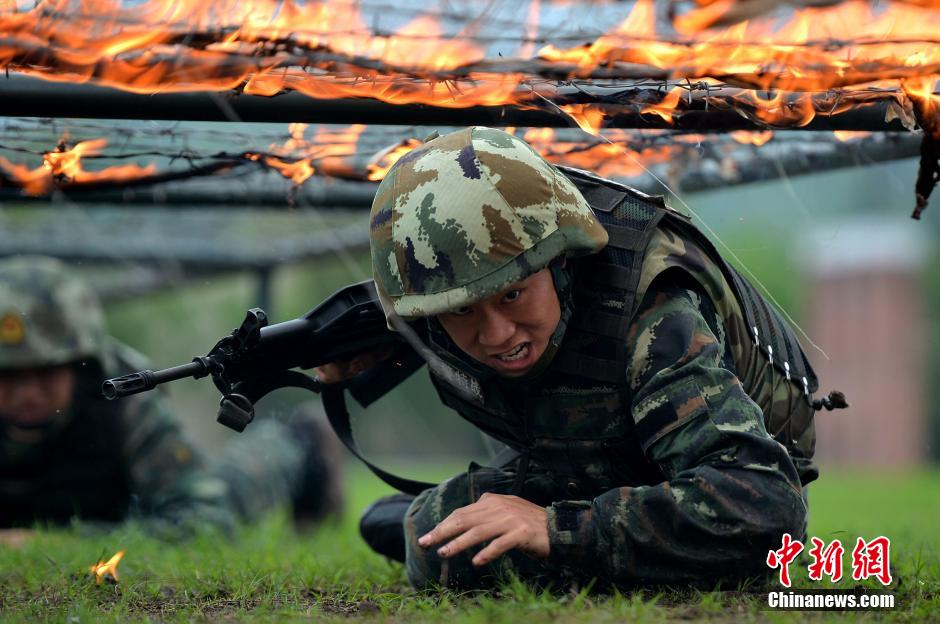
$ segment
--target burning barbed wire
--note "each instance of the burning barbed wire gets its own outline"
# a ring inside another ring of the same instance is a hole
[[[42,164],[35,168],[0,157],[0,188],[15,189],[32,196],[44,196],[56,190],[72,193],[155,186],[166,182],[222,175],[247,167],[275,172],[292,184],[286,201],[313,177],[364,182],[381,180],[390,167],[402,156],[423,143],[405,127],[393,141],[389,130],[373,134],[360,126],[333,128],[292,124],[282,140],[270,142],[266,149],[235,152],[200,152],[187,148],[153,148],[144,151],[109,149],[102,140],[86,139],[70,147],[66,139],[60,139],[54,150],[40,150],[24,146],[38,141],[35,137],[24,138],[24,145],[12,144],[0,145],[0,152],[15,153],[42,160]],[[573,130],[561,131],[548,128],[507,129],[522,137],[552,163],[592,170],[603,176],[626,180],[638,178],[650,167],[666,167],[670,172],[681,165],[693,172],[705,162],[715,162],[726,180],[733,183],[745,176],[732,161],[742,160],[740,167],[754,169],[743,151],[772,142],[780,144],[778,153],[809,153],[836,149],[845,140],[862,140],[862,135],[814,135],[810,142],[806,136],[776,135],[771,132],[739,132],[727,134],[707,134],[657,130],[646,131],[606,130],[599,136],[586,138]],[[99,161],[135,160],[150,156],[171,163],[182,161],[187,166],[158,169],[152,163],[147,169],[134,165],[107,166],[92,172],[86,171],[84,161],[95,159]],[[916,155],[915,148],[897,151],[897,157]],[[81,171],[81,176],[63,174],[66,161],[70,171]],[[123,175],[135,166],[138,176]],[[142,128],[144,135],[150,137],[153,128]],[[375,148],[377,139],[386,145]],[[124,136],[135,136],[127,128]]]
[[[638,0],[616,27],[590,41],[561,40],[535,47],[539,21],[530,15],[517,36],[498,31],[498,39],[516,37],[521,55],[495,56],[489,46],[493,37],[482,17],[468,22],[456,31],[444,28],[441,17],[422,15],[391,31],[369,26],[358,4],[345,2],[309,3],[219,0],[211,5],[180,5],[159,0],[128,6],[116,0],[44,0],[28,11],[0,13],[0,68],[49,80],[96,83],[140,93],[227,90],[270,97],[293,90],[313,98],[371,98],[394,104],[418,103],[457,108],[485,105],[544,106],[544,99],[563,106],[581,106],[575,118],[594,130],[624,109],[669,120],[705,105],[731,107],[768,126],[803,126],[818,114],[834,114],[876,101],[904,101],[911,97],[936,97],[903,89],[898,80],[934,80],[940,75],[940,50],[936,45],[940,16],[929,3],[895,2],[875,10],[866,2],[850,1],[795,12],[786,23],[743,22],[714,32],[690,27],[685,34],[666,32],[651,0]],[[580,91],[580,102],[564,101],[566,85],[618,87],[617,98]],[[701,2],[700,10],[714,11],[733,4],[766,13],[766,2]]]
[[[353,126],[342,129],[319,129],[313,139],[304,138],[306,124],[292,124],[285,142],[271,144],[267,151],[201,154],[190,151],[158,151],[103,154],[101,150],[108,144],[102,139],[82,141],[70,148],[63,138],[53,151],[39,151],[0,145],[1,149],[42,156],[43,164],[33,170],[22,164],[15,164],[0,156],[0,173],[6,173],[6,186],[18,187],[31,196],[48,194],[55,187],[75,190],[83,186],[99,187],[103,181],[127,184],[149,184],[165,179],[169,172],[158,173],[154,164],[143,168],[132,165],[111,166],[95,172],[87,172],[80,163],[83,158],[131,159],[144,155],[161,156],[171,160],[184,159],[192,163],[202,160],[214,161],[209,164],[175,172],[175,179],[213,175],[224,172],[240,163],[255,163],[275,171],[295,185],[302,184],[313,175],[359,181],[380,181],[391,166],[405,154],[423,144],[417,137],[407,137],[374,152],[364,152],[356,145],[364,126]],[[528,129],[521,135],[550,162],[591,169],[612,177],[630,177],[643,172],[637,164],[622,158],[624,148],[648,164],[662,162],[691,147],[696,149],[709,141],[716,145],[728,141],[720,136],[654,131],[635,133],[613,130],[607,132],[603,140],[583,141],[561,136],[553,129]],[[731,135],[736,142],[758,142],[746,139],[753,133],[741,132]],[[364,167],[355,163],[356,157],[366,160]]]
[[[369,161],[367,165],[367,178],[371,181],[379,181],[383,179],[391,167],[404,155],[420,146],[422,142],[415,138],[406,138],[398,143],[376,153]]]
[[[0,173],[5,171],[8,178],[18,185],[27,193],[33,195],[44,195],[50,193],[53,189],[64,185],[75,186],[86,186],[98,184],[104,181],[112,183],[133,181],[153,177],[156,173],[156,167],[152,164],[145,167],[134,165],[122,165],[111,167],[103,171],[88,171],[81,166],[81,158],[99,154],[101,149],[107,145],[107,139],[97,139],[79,142],[70,148],[63,138],[53,150],[42,152],[43,163],[33,170],[23,165],[11,163],[0,155]],[[0,177],[0,187],[4,180]]]

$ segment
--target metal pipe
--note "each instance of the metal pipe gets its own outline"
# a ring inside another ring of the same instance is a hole
[[[571,120],[536,97],[522,105],[478,106],[463,108],[450,108],[419,104],[397,105],[370,99],[316,99],[294,92],[271,97],[209,92],[139,94],[94,85],[51,82],[19,75],[0,77],[0,116],[30,117],[264,122],[444,126],[462,126],[473,125],[533,127],[570,127]],[[606,124],[609,128],[681,129],[700,131],[760,130],[768,128],[745,117],[732,107],[708,107],[702,98],[695,99],[690,110],[679,113],[672,125],[657,115],[641,114],[628,104],[618,105],[608,96],[598,95],[598,102],[620,111]],[[803,130],[831,131],[837,130],[903,131],[899,120],[885,121],[886,101],[832,115],[817,115]],[[568,94],[571,103],[590,101],[580,90]]]
[[[921,136],[906,132],[894,134],[886,133],[845,143],[835,141],[796,143],[783,145],[771,143],[748,154],[745,147],[736,159],[737,168],[731,173],[722,173],[716,168],[691,166],[679,176],[678,186],[687,193],[775,179],[785,176],[793,176],[915,157],[920,153]],[[47,197],[20,196],[17,189],[0,190],[0,204],[33,203],[45,204],[65,200],[88,207],[145,209],[149,207],[171,209],[207,208],[226,209],[230,207],[284,209],[289,207],[289,186],[233,190],[223,179],[201,179],[199,187],[188,188],[184,185],[177,185],[90,192],[73,191],[57,193]],[[378,184],[368,182],[346,183],[332,185],[308,184],[299,188],[294,196],[294,206],[302,212],[307,209],[369,209]],[[647,192],[663,193],[661,186],[645,177],[622,180]]]
[[[791,177],[916,157],[920,152],[921,137],[910,133],[893,135],[881,135],[844,144],[834,143],[824,148],[808,144],[802,148],[795,147],[782,154],[771,155],[764,151],[755,150],[753,156],[737,159],[735,170],[729,173],[721,173],[703,168],[691,168],[679,176],[678,188],[686,192],[698,192],[738,185],[774,180],[786,177]],[[657,182],[643,190],[656,194],[664,191]]]

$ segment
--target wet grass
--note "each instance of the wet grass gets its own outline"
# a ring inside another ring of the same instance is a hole
[[[856,537],[891,536],[897,608],[888,612],[782,612],[766,610],[766,587],[743,587],[735,591],[666,590],[598,595],[587,588],[566,588],[551,593],[511,581],[496,591],[481,593],[420,593],[409,590],[401,567],[371,553],[356,535],[358,511],[387,489],[362,471],[352,471],[349,484],[354,487],[345,521],[299,536],[284,515],[275,514],[260,525],[241,528],[233,538],[209,531],[177,544],[156,540],[142,526],[126,525],[110,530],[82,524],[62,530],[34,530],[18,544],[0,544],[0,619],[6,621],[118,622],[137,621],[249,620],[274,621],[302,619],[456,622],[532,622],[801,621],[936,621],[940,612],[940,530],[940,472],[886,475],[828,474],[812,489],[811,533],[827,540],[839,537],[850,551]],[[120,582],[96,585],[87,567],[119,550],[127,552],[119,567]],[[793,569],[798,587],[814,587],[805,577],[805,561]],[[856,583],[843,580],[837,587],[850,589]]]

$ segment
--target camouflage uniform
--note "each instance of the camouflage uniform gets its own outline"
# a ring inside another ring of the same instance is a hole
[[[405,519],[407,571],[414,586],[482,587],[509,570],[531,579],[597,578],[619,584],[691,582],[762,573],[767,550],[779,545],[781,533],[802,534],[807,516],[801,487],[815,478],[811,399],[817,381],[789,329],[721,258],[687,221],[639,193],[576,171],[559,172],[517,138],[492,129],[471,128],[434,140],[400,160],[379,188],[372,211],[372,252],[376,283],[387,313],[411,319],[427,317],[431,347],[470,382],[459,390],[432,376],[443,401],[486,432],[523,454],[513,466],[471,470],[417,496]],[[562,308],[561,321],[543,358],[521,379],[504,379],[459,351],[432,315],[481,300],[545,267],[550,268]],[[456,509],[476,501],[485,492],[516,494],[547,508],[551,555],[543,563],[516,551],[479,570],[469,562],[480,546],[446,561],[416,540]],[[764,350],[759,337],[773,334]]]
[[[235,442],[208,469],[157,391],[112,402],[101,398],[101,379],[148,367],[140,355],[104,335],[102,313],[94,295],[83,283],[69,276],[59,262],[43,257],[20,257],[0,261],[0,372],[72,364],[76,373],[75,391],[68,409],[40,428],[22,428],[0,420],[0,527],[21,526],[39,522],[63,523],[74,517],[106,523],[136,516],[175,533],[201,524],[229,528],[238,520],[255,519],[269,509],[288,503],[303,487],[311,469],[322,471],[313,477],[326,478],[324,458],[297,433],[310,427],[299,426],[306,417],[298,416],[290,424],[274,419],[261,420]]]

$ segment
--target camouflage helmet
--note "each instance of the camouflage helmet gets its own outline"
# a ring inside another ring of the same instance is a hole
[[[403,318],[430,316],[477,302],[544,268],[556,257],[592,254],[607,245],[607,233],[594,217],[590,206],[572,183],[521,139],[500,130],[474,126],[434,139],[402,157],[390,170],[379,187],[371,209],[370,236],[374,279],[387,316],[393,310]]]
[[[94,292],[82,281],[70,275],[60,261],[42,256],[16,256],[0,260],[0,369],[20,369],[65,364],[87,358],[99,358],[104,334],[102,309]]]

